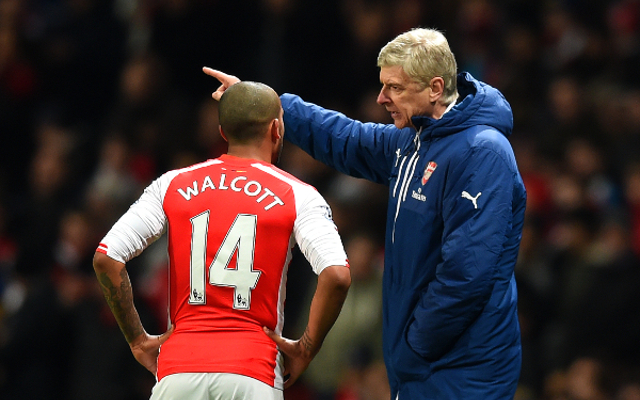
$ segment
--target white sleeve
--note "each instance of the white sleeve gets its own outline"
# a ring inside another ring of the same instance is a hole
[[[334,265],[343,266],[348,266],[347,257],[342,242],[332,218],[331,209],[322,196],[312,187],[306,187],[301,200],[298,204],[297,218],[294,224],[294,235],[300,249],[310,264],[315,273],[319,275],[325,267]]]
[[[146,248],[163,234],[166,228],[167,221],[163,208],[163,200],[169,183],[174,174],[169,175],[165,174],[150,184],[141,196],[113,226],[100,243],[98,250],[115,260],[125,263],[137,256]]]

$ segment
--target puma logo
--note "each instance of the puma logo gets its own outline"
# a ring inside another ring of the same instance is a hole
[[[474,209],[477,209],[478,208],[477,204],[477,200],[478,198],[482,193],[480,192],[474,197],[470,195],[467,191],[463,191],[462,193],[462,197],[469,200],[473,203],[474,207]]]

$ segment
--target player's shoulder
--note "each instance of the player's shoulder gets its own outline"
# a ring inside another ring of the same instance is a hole
[[[170,170],[164,173],[160,178],[170,181],[179,176],[187,175],[191,173],[196,173],[199,171],[203,171],[207,168],[218,164],[222,164],[222,161],[218,159],[208,159],[208,160],[189,165],[189,166],[182,167]]]
[[[204,161],[170,171],[168,172],[172,172],[178,175],[189,172],[200,170],[209,167],[213,165],[221,164],[224,162],[219,159],[209,159]]]
[[[188,179],[192,179],[192,173],[197,173],[197,171],[212,165],[218,164],[221,162],[213,158],[205,161],[187,166],[167,171],[162,174],[151,183],[147,188],[147,190],[158,190],[164,194],[171,184],[176,184],[176,181],[181,182],[180,178]]]

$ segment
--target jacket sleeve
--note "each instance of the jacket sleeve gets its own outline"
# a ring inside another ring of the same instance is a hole
[[[443,207],[442,261],[437,265],[435,278],[420,298],[407,331],[407,340],[416,352],[431,362],[442,357],[485,309],[490,299],[495,282],[502,276],[512,276],[504,271],[498,271],[503,250],[512,222],[512,199],[515,174],[501,155],[491,148],[471,148],[461,157],[452,161],[445,188]]]
[[[285,129],[285,139],[298,146],[314,158],[345,174],[387,185],[389,177],[391,166],[395,156],[395,147],[400,131],[393,125],[365,123],[351,119],[338,112],[324,109],[316,105],[305,102],[298,96],[284,93],[281,98],[284,111]]]

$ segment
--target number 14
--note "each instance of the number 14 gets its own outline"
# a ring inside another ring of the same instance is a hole
[[[253,269],[257,216],[248,214],[238,214],[228,231],[213,260],[209,267],[209,283],[218,286],[234,288],[233,309],[249,310],[251,303],[251,292],[257,285],[261,272]],[[191,242],[190,285],[190,295],[188,303],[194,305],[201,305],[206,304],[206,273],[205,269],[207,241],[207,235],[210,211],[208,210],[190,219],[192,230]],[[237,268],[228,268],[232,258],[237,251]]]

